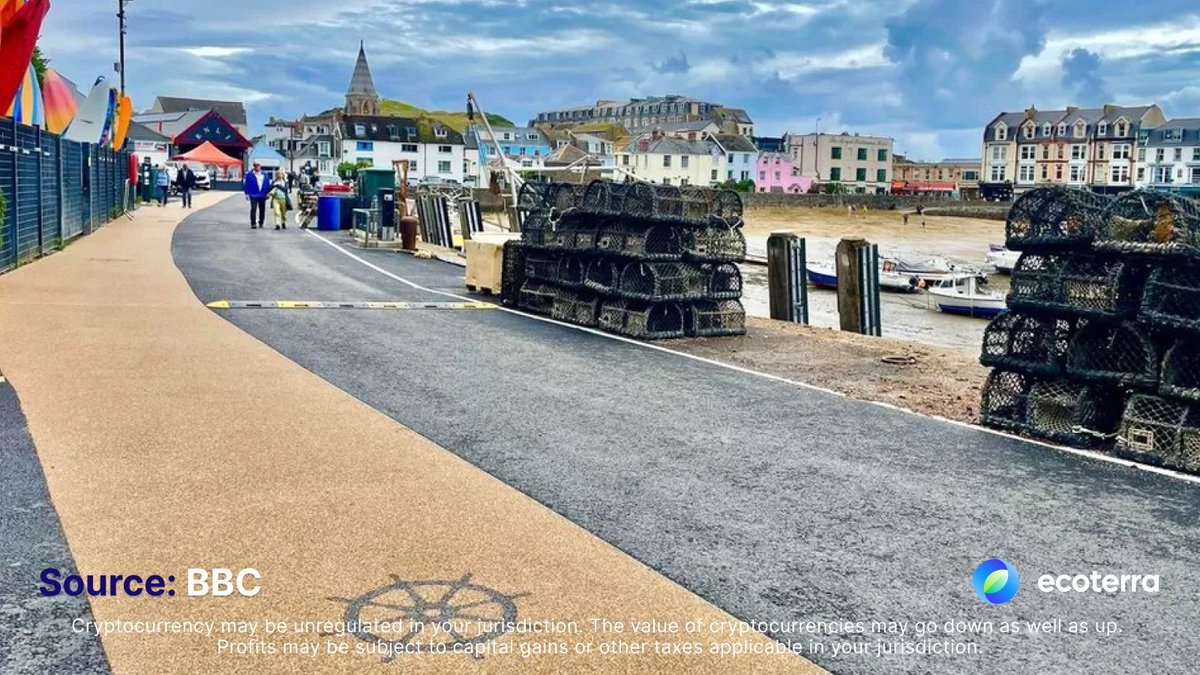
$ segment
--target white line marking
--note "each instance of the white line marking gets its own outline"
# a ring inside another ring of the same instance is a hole
[[[939,416],[926,414],[884,402],[854,398],[837,391],[780,376],[726,363],[582,326],[562,322],[551,318],[519,311],[499,305],[498,311],[583,332],[616,341],[725,369],[815,391],[928,419],[936,420],[974,431],[981,432],[1086,458],[1157,474],[1194,484],[1200,485],[1200,477],[1119,458],[1094,451],[1077,449],[1019,436],[1010,433]],[[477,301],[472,297],[427,288],[403,278],[368,261],[310,230],[303,230],[335,250],[388,277],[418,290],[467,301]]]

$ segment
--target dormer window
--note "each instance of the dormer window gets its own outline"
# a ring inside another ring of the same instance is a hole
[[[1085,136],[1086,128],[1086,124],[1082,121],[1078,121],[1074,126],[1074,138],[1082,138]]]
[[[434,128],[435,137],[439,138],[443,138],[447,137],[447,132],[445,128],[438,126]]]
[[[1106,122],[1100,122],[1097,128],[1097,133],[1099,136],[1103,136],[1107,135],[1108,130],[1108,126]]]
[[[1065,123],[1060,123],[1057,128],[1057,134],[1060,136],[1065,136],[1067,132],[1067,127]]]
[[[1035,126],[1032,124],[1026,124],[1023,128],[1024,137],[1027,139],[1033,139],[1035,132]]]
[[[1007,126],[1003,124],[1000,124],[995,127],[995,135],[997,140],[1007,140]]]
[[[1043,127],[1042,133],[1044,137],[1051,137],[1053,129],[1051,123],[1045,123]]]
[[[1123,137],[1127,135],[1128,130],[1128,126],[1124,120],[1118,120],[1116,127],[1116,136]]]

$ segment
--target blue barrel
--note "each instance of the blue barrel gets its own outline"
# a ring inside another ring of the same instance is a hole
[[[318,196],[317,220],[318,230],[327,231],[339,230],[341,222],[341,199],[333,196]]]

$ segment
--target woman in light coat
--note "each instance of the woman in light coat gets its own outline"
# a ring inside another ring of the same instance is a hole
[[[288,204],[289,199],[286,174],[281,170],[277,170],[274,175],[270,195],[272,210],[274,216],[275,226],[275,230],[286,229],[286,222],[287,214],[289,209]]]

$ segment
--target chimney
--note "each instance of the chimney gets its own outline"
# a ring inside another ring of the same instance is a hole
[[[1112,114],[1117,111],[1118,106],[1111,104],[1106,104],[1103,106],[1104,116],[1108,116]]]
[[[1067,106],[1066,111],[1067,115],[1069,115],[1073,114],[1079,110],[1080,109],[1076,106]]]
[[[1035,106],[1031,105],[1030,107],[1025,110],[1025,119],[1033,119],[1036,115],[1038,111]]]

